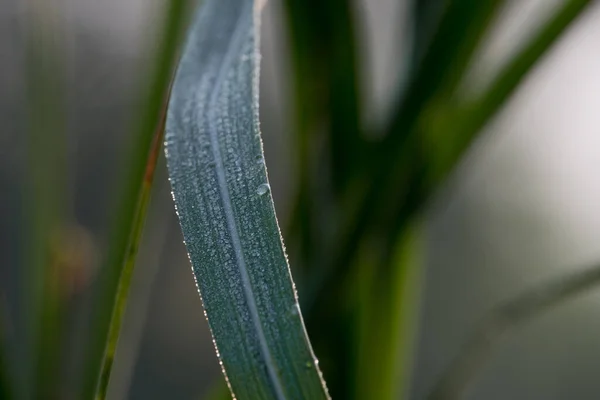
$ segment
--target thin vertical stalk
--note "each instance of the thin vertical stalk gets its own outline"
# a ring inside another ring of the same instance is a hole
[[[331,258],[331,244],[340,210],[341,197],[360,169],[365,140],[362,136],[358,66],[353,2],[348,0],[284,0],[284,8],[290,42],[295,112],[294,134],[298,162],[295,167],[297,172],[297,190],[291,223],[286,236],[294,265],[299,266],[300,273],[309,279],[320,273]],[[320,302],[320,312],[307,316],[307,325],[313,344],[321,359],[321,364],[333,397],[344,398],[347,389],[346,384],[351,373],[351,355],[346,342],[340,339],[337,333],[340,328],[335,326],[343,319],[338,312],[334,319],[324,316],[331,307]],[[306,282],[299,281],[300,299],[308,298]],[[335,366],[327,360],[336,360]]]
[[[24,397],[55,399],[60,397],[60,370],[63,351],[61,340],[63,328],[64,298],[62,288],[63,272],[56,256],[60,249],[54,247],[62,229],[66,191],[66,142],[64,109],[65,105],[61,59],[61,24],[56,6],[35,0],[30,0],[28,6],[27,51],[26,55],[27,75],[28,129],[28,164],[26,217],[29,229],[23,238],[23,248],[27,258],[27,267],[23,269],[27,297],[24,301],[28,318],[27,327],[29,362],[26,380],[32,379]]]
[[[550,308],[557,306],[600,285],[600,266],[596,265],[570,275],[553,280],[531,289],[493,309],[479,325],[470,339],[443,374],[428,396],[427,400],[458,400],[489,358],[494,346],[504,334],[539,316]]]
[[[442,127],[438,125],[437,130],[429,133],[428,145],[438,153],[438,159],[435,171],[432,171],[432,178],[439,181],[456,162],[478,133],[506,102],[537,63],[573,22],[594,2],[590,0],[568,0],[562,6],[530,40],[516,56],[512,58],[500,72],[489,86],[479,97],[464,104],[456,106],[448,105],[450,112],[455,112],[447,122],[456,128],[451,140],[437,140],[447,133],[441,131]]]
[[[318,284],[316,296],[322,296],[330,290],[335,280],[339,280],[346,267],[357,251],[359,241],[378,224],[385,226],[400,225],[406,216],[404,210],[412,212],[419,209],[430,197],[440,183],[445,179],[484,126],[501,108],[515,91],[519,84],[570,25],[593,2],[589,0],[568,0],[545,25],[506,66],[486,91],[478,98],[467,104],[443,104],[435,110],[436,114],[426,114],[420,107],[413,110],[416,116],[423,115],[418,124],[408,129],[405,137],[383,142],[380,148],[384,162],[378,165],[379,172],[373,177],[354,212],[349,215],[341,232],[346,232],[334,246],[337,261]],[[420,123],[439,119],[445,122],[434,125],[435,131],[429,131],[431,126]],[[416,197],[416,202],[408,207],[406,203],[409,197]],[[423,158],[413,164],[414,156]],[[395,241],[396,237],[390,237],[388,241]],[[449,111],[443,106],[453,106]],[[390,133],[396,124],[392,122]],[[388,160],[396,160],[392,165]],[[378,204],[382,199],[386,204]]]
[[[133,140],[133,147],[127,159],[129,173],[125,181],[120,204],[109,244],[108,254],[102,270],[99,285],[99,295],[94,312],[94,318],[83,385],[82,399],[103,398],[105,396],[131,278],[146,213],[156,162],[162,143],[165,109],[169,83],[173,74],[173,69],[190,2],[186,0],[171,0],[168,5],[162,29],[162,38],[158,50],[147,99],[143,105],[143,113],[138,131]]]
[[[323,259],[324,243],[330,229],[319,225],[319,210],[323,210],[324,203],[331,203],[348,183],[350,178],[358,169],[357,156],[362,155],[361,120],[359,105],[358,69],[356,57],[353,6],[349,0],[319,1],[285,0],[284,6],[290,40],[292,67],[294,79],[293,86],[295,101],[295,135],[298,163],[296,167],[298,184],[298,190],[289,231],[293,239],[297,241],[299,260],[304,267],[319,268],[314,264]],[[335,209],[335,204],[325,204],[327,209]]]
[[[105,399],[115,354],[125,311],[136,259],[141,239],[149,203],[155,170],[164,137],[164,130],[166,114],[163,110],[162,120],[155,132],[147,162],[142,187],[132,223],[129,241],[123,267],[119,278],[105,346],[95,399]]]
[[[149,313],[150,298],[160,267],[165,260],[168,237],[180,237],[172,234],[176,224],[171,224],[172,214],[164,211],[170,207],[172,200],[168,188],[167,176],[160,171],[166,169],[163,162],[159,160],[157,182],[154,187],[150,206],[148,226],[144,237],[142,246],[152,250],[147,255],[140,258],[139,262],[144,264],[144,269],[135,271],[133,281],[132,290],[129,300],[125,319],[117,349],[119,353],[119,362],[115,365],[114,378],[111,382],[108,397],[112,399],[123,400],[129,398],[128,393],[138,357],[144,330]]]
[[[414,127],[426,106],[434,97],[447,94],[453,90],[464,74],[477,47],[488,30],[494,17],[503,4],[505,0],[494,0],[479,2],[473,2],[469,0],[454,0],[446,6],[431,43],[424,55],[423,60],[418,64],[407,90],[398,103],[383,140],[378,147],[378,154],[383,157],[383,161],[377,164],[380,174],[388,170],[401,151],[410,155],[413,150],[409,148],[414,135]]]
[[[423,251],[422,244],[422,224],[419,219],[412,219],[410,224],[398,241],[394,253],[390,255],[375,256],[387,264],[392,274],[383,280],[372,267],[378,263],[368,263],[369,268],[361,268],[360,277],[363,293],[359,331],[361,332],[358,353],[359,360],[353,381],[356,382],[356,399],[373,398],[384,400],[401,399],[405,397],[410,379],[411,350],[414,346],[415,321],[419,302]]]

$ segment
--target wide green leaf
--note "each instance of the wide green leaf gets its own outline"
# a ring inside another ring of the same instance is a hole
[[[185,241],[220,360],[232,391],[238,399],[322,399],[328,396],[305,331],[276,218],[265,166],[259,130],[258,111],[258,29],[260,5],[251,0],[206,0],[198,12],[190,31],[173,87],[167,118],[166,148],[170,179]]]

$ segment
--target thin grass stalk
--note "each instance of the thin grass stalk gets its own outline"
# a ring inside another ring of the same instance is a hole
[[[167,238],[175,237],[180,240],[178,234],[174,234],[178,226],[172,219],[172,214],[163,211],[170,208],[172,201],[166,177],[164,161],[159,158],[152,197],[150,201],[150,206],[146,232],[141,246],[151,250],[147,256],[140,258],[139,262],[144,264],[144,269],[135,271],[125,319],[117,349],[119,356],[119,362],[114,366],[113,375],[108,392],[109,399],[123,400],[129,398],[130,387],[138,358],[145,326],[150,312],[150,298],[160,267],[166,260],[168,244]]]
[[[431,43],[412,77],[407,90],[398,103],[395,111],[381,143],[376,147],[377,155],[385,155],[383,161],[377,165],[376,174],[385,174],[403,148],[408,147],[404,152],[411,155],[414,136],[414,127],[428,102],[435,97],[445,95],[453,90],[465,73],[475,51],[490,27],[492,21],[506,0],[494,0],[475,3],[469,0],[454,0],[446,6]]]
[[[360,98],[353,3],[347,0],[320,1],[286,0],[283,4],[290,39],[295,113],[294,136],[297,153],[297,190],[292,211],[292,217],[286,235],[293,265],[297,266],[300,277],[298,284],[301,301],[310,296],[306,281],[320,272],[331,258],[329,245],[333,239],[341,194],[347,191],[346,187],[360,170],[364,145],[361,128]],[[339,340],[336,329],[337,320],[310,313],[306,315],[307,328],[311,334],[312,343],[322,360],[321,364],[333,397],[345,397],[346,385],[352,372],[350,353],[345,343]],[[329,358],[339,361],[334,368],[330,368]]]
[[[430,400],[458,400],[490,357],[495,346],[504,335],[539,316],[544,312],[548,310],[598,287],[600,283],[600,266],[596,265],[567,276],[556,279],[529,290],[514,298],[494,308],[481,323],[459,354],[445,371],[426,399]]]
[[[361,302],[361,339],[359,343],[359,362],[354,378],[356,385],[356,399],[371,398],[386,400],[401,399],[405,397],[410,379],[412,354],[411,350],[414,346],[415,322],[418,308],[420,291],[420,279],[423,263],[423,228],[421,219],[412,219],[409,227],[403,231],[403,235],[396,243],[395,252],[383,261],[391,264],[392,274],[383,281],[374,267],[381,255],[378,251],[373,252],[373,261],[365,265],[371,267],[361,269],[360,278],[364,296]]]
[[[477,46],[487,31],[493,18],[502,4],[502,0],[479,3],[474,7],[472,3],[461,0],[447,5],[437,28],[431,45],[414,76],[408,90],[395,113],[382,142],[372,147],[370,156],[373,160],[366,176],[359,177],[364,183],[354,183],[348,196],[358,199],[358,204],[352,204],[345,219],[341,224],[340,236],[332,247],[333,264],[322,269],[310,284],[314,298],[320,298],[319,293],[327,293],[329,289],[322,289],[333,284],[339,270],[346,269],[351,262],[358,247],[358,243],[373,226],[382,225],[387,228],[390,221],[396,221],[397,207],[407,208],[398,197],[413,196],[410,185],[416,181],[416,177],[408,175],[406,171],[415,169],[413,163],[422,161],[420,150],[411,129],[418,121],[418,116],[427,102],[437,91],[445,93],[454,86],[470,61]],[[392,215],[375,215],[387,210],[393,210]],[[383,199],[386,204],[376,204]]]
[[[148,207],[150,200],[156,166],[163,142],[166,113],[164,110],[159,127],[156,129],[146,167],[140,196],[133,219],[130,239],[123,268],[120,275],[110,322],[102,363],[95,399],[105,399],[111,372],[122,324],[134,270],[135,262],[141,240]]]
[[[121,202],[110,239],[108,253],[99,283],[99,296],[96,305],[87,360],[81,399],[103,398],[105,394],[128,291],[134,262],[138,247],[144,220],[154,172],[154,168],[162,142],[164,114],[169,83],[172,78],[175,61],[191,2],[187,0],[171,0],[167,8],[160,47],[158,48],[154,71],[151,77],[148,97],[144,104],[141,124],[133,142],[134,146],[127,158],[129,175],[126,180]]]
[[[395,159],[400,161],[393,166],[394,171],[383,175],[396,177],[395,185],[385,184],[386,179],[374,179],[371,185],[366,186],[369,191],[363,195],[361,203],[349,217],[342,232],[347,232],[346,236],[341,237],[334,250],[338,255],[332,269],[327,271],[325,275],[314,283],[314,296],[318,298],[328,293],[355,255],[360,241],[373,226],[373,222],[390,221],[401,227],[401,220],[406,220],[405,209],[411,213],[417,210],[425,204],[437,187],[447,176],[483,127],[502,107],[514,92],[522,80],[571,24],[592,2],[588,0],[569,0],[528,43],[524,48],[502,71],[481,97],[451,117],[446,127],[451,127],[446,134],[454,133],[454,139],[444,143],[450,143],[447,148],[441,148],[430,142],[431,147],[441,150],[437,153],[425,154],[418,152],[423,159],[417,166],[410,167],[414,154],[409,150],[414,146],[418,149],[420,145],[416,144],[400,147],[406,151],[396,153]],[[377,205],[378,198],[387,201],[390,207]],[[389,235],[388,239],[391,249],[396,239],[394,235]],[[412,196],[419,200],[411,206],[411,201],[406,201]],[[377,216],[382,210],[391,214]],[[426,167],[428,162],[432,162],[433,168]],[[383,195],[385,189],[389,191],[388,195]]]
[[[314,1],[285,0],[284,5],[285,15],[288,23],[292,54],[298,130],[297,135],[300,151],[300,167],[308,167],[307,162],[319,147],[325,146],[333,185],[337,191],[344,187],[350,177],[357,169],[356,156],[360,154],[362,139],[361,135],[360,94],[358,82],[358,64],[356,55],[355,30],[353,3],[347,0],[331,0],[326,2]]]
[[[335,209],[336,196],[347,183],[359,165],[356,156],[361,154],[361,120],[359,106],[358,70],[356,57],[353,6],[348,0],[336,0],[327,2],[286,0],[283,5],[290,39],[293,76],[293,88],[295,100],[295,138],[298,162],[297,167],[297,190],[293,212],[286,237],[291,245],[292,256],[299,255],[296,263],[312,271],[301,271],[307,274],[319,269],[326,251],[331,229],[320,225],[320,214]]]
[[[61,26],[59,16],[54,7],[35,0],[27,2],[30,20],[28,22],[26,55],[28,124],[28,156],[26,186],[26,217],[28,229],[23,238],[23,249],[26,255],[27,267],[22,269],[26,286],[24,304],[25,308],[28,349],[26,379],[27,385],[19,395],[27,397],[54,399],[60,396],[60,374],[64,349],[61,342],[64,326],[65,298],[62,285],[64,276],[56,256],[62,249],[54,247],[64,224],[66,192],[66,159],[65,104],[61,59]]]
[[[448,122],[459,126],[452,145],[445,150],[444,161],[434,173],[435,179],[439,180],[451,166],[455,164],[465,150],[484,126],[502,107],[537,63],[575,20],[594,2],[590,0],[568,0],[562,6],[514,58],[503,68],[485,91],[479,97],[460,107],[456,113],[455,119]]]

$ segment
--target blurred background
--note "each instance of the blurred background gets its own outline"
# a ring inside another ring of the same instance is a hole
[[[480,319],[495,305],[548,278],[569,274],[573,269],[600,259],[600,6],[596,3],[571,27],[483,134],[430,206],[427,213],[427,251],[413,371],[409,393],[411,399],[422,399]],[[81,335],[90,327],[84,311],[106,237],[116,185],[122,173],[119,161],[143,93],[144,73],[156,44],[156,25],[165,5],[164,0],[39,0],[39,18],[60,27],[62,47],[58,50],[64,96],[55,100],[63,102],[67,111],[61,123],[69,145],[58,162],[64,163],[67,190],[62,197],[69,206],[65,231],[70,279],[63,289],[68,297],[69,359],[61,372],[66,380],[79,368],[77,355],[81,350]],[[108,398],[113,399],[205,399],[216,381],[222,379],[174,212],[164,162],[161,158]],[[598,399],[600,390],[597,372],[600,368],[600,290],[592,291],[559,306],[504,338],[466,396],[470,399]],[[27,110],[26,28],[33,19],[28,8],[36,1],[0,0],[0,312],[11,359],[19,360],[24,352],[19,309],[22,305],[20,268],[27,256],[23,220],[28,214],[28,189],[22,185],[27,172],[27,128],[31,117]],[[280,0],[268,0],[262,24],[261,120],[267,165],[279,221],[283,227],[290,220],[295,154],[290,134],[293,109],[288,38]],[[398,0],[356,0],[362,97],[366,124],[377,125],[384,117],[404,66],[407,2]],[[486,41],[466,82],[475,92],[561,0],[512,0]],[[66,388],[64,398],[75,398]]]

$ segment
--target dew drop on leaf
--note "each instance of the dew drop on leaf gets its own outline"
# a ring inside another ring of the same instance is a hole
[[[258,186],[257,191],[256,189],[257,194],[261,196],[267,194],[270,190],[270,185],[265,183]]]

